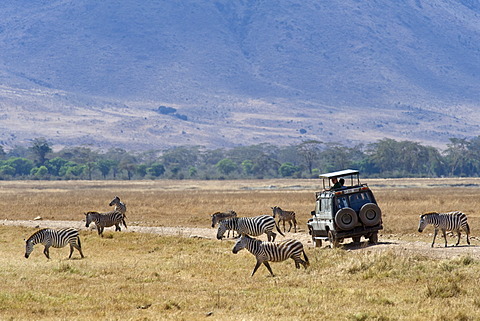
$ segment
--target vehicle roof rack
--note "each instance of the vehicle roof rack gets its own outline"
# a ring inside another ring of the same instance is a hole
[[[358,170],[346,169],[347,170],[343,170],[329,173],[322,174],[318,176],[321,178],[328,178],[330,179],[336,177],[341,177],[351,175],[358,175],[359,173],[359,171]]]
[[[347,169],[345,170],[344,170],[333,172],[322,174],[318,176],[323,179],[323,186],[324,190],[328,189],[332,189],[331,188],[330,180],[333,178],[337,178],[341,177],[350,176],[350,185],[353,186],[355,185],[360,186],[359,174],[359,170]],[[356,177],[356,185],[354,181]]]

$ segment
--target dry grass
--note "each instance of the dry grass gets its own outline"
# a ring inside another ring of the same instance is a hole
[[[1,266],[0,316],[2,320],[163,320],[228,320],[233,319],[256,320],[426,320],[480,320],[480,301],[477,297],[479,262],[468,256],[446,260],[435,260],[415,255],[403,256],[394,252],[354,251],[306,248],[312,265],[307,269],[296,270],[292,261],[271,264],[278,277],[272,278],[263,266],[254,277],[249,277],[256,260],[245,250],[236,255],[231,253],[232,242],[129,233],[112,233],[110,238],[100,238],[94,231],[81,231],[85,259],[79,259],[76,251],[73,260],[66,260],[68,249],[51,249],[51,261],[44,258],[41,246],[37,246],[28,260],[24,258],[24,239],[35,230],[29,228],[0,226]],[[1,219],[30,219],[38,215],[47,219],[80,220],[85,210],[109,210],[108,203],[116,194],[128,204],[128,221],[143,225],[188,226],[209,227],[209,214],[219,210],[234,209],[241,215],[248,216],[271,212],[270,206],[278,205],[296,211],[303,229],[313,207],[314,192],[318,189],[318,181],[176,182],[0,182]],[[385,233],[394,233],[403,237],[414,237],[420,212],[459,210],[467,212],[473,231],[478,224],[476,189],[471,187],[442,187],[429,180],[420,185],[415,181],[377,181],[369,182],[384,213]],[[430,237],[422,235],[427,242]]]

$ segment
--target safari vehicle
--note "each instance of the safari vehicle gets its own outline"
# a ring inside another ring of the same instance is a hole
[[[353,242],[359,243],[362,236],[375,245],[378,241],[378,231],[383,229],[382,222],[381,211],[370,188],[365,184],[361,184],[358,170],[349,169],[320,175],[323,180],[323,190],[315,193],[316,199],[315,210],[311,212],[312,216],[307,223],[308,229],[315,247],[322,247],[322,240],[329,240],[331,247],[338,247],[341,242],[346,238],[352,238]],[[332,186],[332,180],[346,181],[343,186]]]

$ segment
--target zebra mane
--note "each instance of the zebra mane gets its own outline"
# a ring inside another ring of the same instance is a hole
[[[50,229],[48,228],[43,228],[41,229],[40,229],[36,231],[26,240],[27,242],[31,240],[33,238],[38,234],[43,231]]]
[[[424,213],[420,216],[429,216],[439,214],[438,212],[427,212],[425,213]]]

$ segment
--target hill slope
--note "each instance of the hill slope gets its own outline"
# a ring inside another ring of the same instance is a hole
[[[480,65],[480,7],[473,1],[437,1],[433,4],[418,0],[389,3],[370,3],[348,0],[339,3],[295,0],[280,3],[250,0],[240,1],[134,1],[46,0],[5,2],[0,5],[0,144],[8,146],[24,143],[35,137],[45,137],[58,146],[88,144],[103,147],[115,145],[129,149],[163,148],[174,145],[194,144],[216,147],[261,143],[292,144],[308,138],[349,144],[374,141],[384,137],[414,140],[437,146],[447,143],[449,137],[469,137],[479,135]],[[175,114],[157,112],[159,106],[176,108]]]

